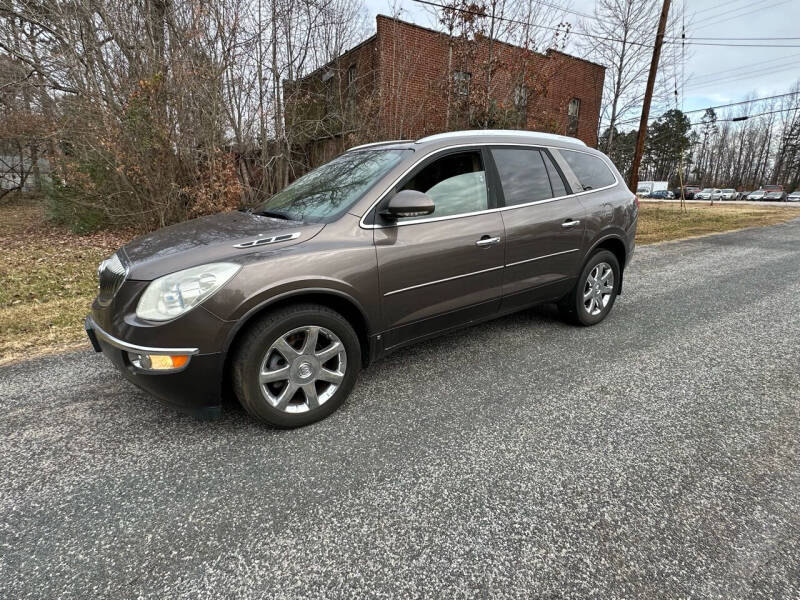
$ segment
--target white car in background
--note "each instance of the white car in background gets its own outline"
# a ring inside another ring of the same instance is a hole
[[[800,202],[800,190],[796,191],[795,191],[788,195],[786,200],[789,202]]]
[[[729,189],[721,189],[721,200],[737,200],[738,196],[736,190],[727,188]]]
[[[769,191],[765,196],[764,200],[769,201],[781,201],[781,202],[786,200],[786,193],[782,191],[777,190],[775,191]]]
[[[704,200],[721,200],[722,191],[720,189],[712,188],[704,188],[703,190],[695,194],[695,199]]]
[[[756,190],[747,196],[747,200],[755,201],[759,201],[764,200],[767,192],[764,190]]]

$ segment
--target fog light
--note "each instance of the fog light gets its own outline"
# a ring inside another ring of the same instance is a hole
[[[182,368],[189,362],[189,355],[171,355],[141,354],[129,353],[129,357],[132,364],[136,367],[145,370],[162,371]]]

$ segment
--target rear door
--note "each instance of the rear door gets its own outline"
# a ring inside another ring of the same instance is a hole
[[[558,167],[545,149],[516,146],[498,146],[491,149],[494,166],[501,185],[500,201],[506,207],[501,211],[506,234],[506,249],[502,309],[512,309],[561,297],[570,289],[580,266],[584,234],[584,210],[578,198],[572,195]]]
[[[389,349],[402,343],[490,316],[498,311],[501,297],[505,237],[502,218],[496,208],[495,196],[489,190],[484,163],[484,152],[478,148],[438,154],[415,169],[392,190],[412,189],[428,194],[436,204],[433,215],[401,219],[396,223],[381,222],[379,212],[391,194],[377,206],[374,237],[377,254],[384,329],[384,348]]]

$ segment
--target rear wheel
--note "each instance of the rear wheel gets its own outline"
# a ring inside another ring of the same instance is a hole
[[[559,308],[563,316],[569,321],[576,324],[587,326],[594,325],[602,321],[608,314],[612,308],[619,290],[620,276],[620,267],[616,256],[608,250],[598,250],[587,261],[572,291],[559,302]]]
[[[249,330],[233,357],[233,383],[236,394],[246,411],[261,421],[275,426],[288,428],[306,425],[324,418],[340,407],[353,388],[361,363],[361,353],[358,337],[349,322],[340,314],[324,306],[311,304],[303,304],[279,310],[265,316]]]

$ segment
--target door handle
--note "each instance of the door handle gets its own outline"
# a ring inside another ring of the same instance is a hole
[[[562,223],[561,226],[564,229],[570,229],[579,225],[580,224],[580,220],[571,220],[571,219]]]
[[[475,242],[476,246],[483,247],[487,247],[495,245],[500,243],[501,239],[500,237],[492,237],[485,235]]]

